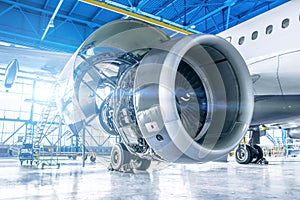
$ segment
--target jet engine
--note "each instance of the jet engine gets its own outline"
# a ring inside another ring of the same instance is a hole
[[[291,138],[296,139],[300,139],[300,127],[295,127],[297,128],[291,128],[287,129],[287,135]]]
[[[253,110],[253,95],[251,79],[246,65],[243,59],[236,49],[227,41],[217,36],[202,34],[170,38],[159,29],[141,21],[131,20],[117,20],[101,27],[92,34],[81,46],[69,61],[60,78],[60,82],[66,84],[61,89],[61,97],[59,102],[63,113],[69,124],[82,124],[83,121],[109,135],[120,135],[123,144],[113,148],[112,160],[116,159],[116,166],[120,161],[119,155],[113,155],[123,150],[141,159],[158,160],[180,163],[193,163],[210,161],[221,157],[228,153],[239,144],[249,126]],[[72,80],[68,80],[72,75]],[[82,125],[78,125],[79,130]]]

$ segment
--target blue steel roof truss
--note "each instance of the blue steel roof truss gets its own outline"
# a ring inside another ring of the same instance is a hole
[[[0,41],[27,46],[39,49],[43,49],[55,51],[74,52],[79,45],[96,29],[104,24],[114,20],[124,18],[124,16],[120,14],[93,6],[76,0],[64,0],[53,20],[53,26],[48,27],[51,18],[58,5],[60,0],[26,0],[22,1],[14,0],[0,0]],[[204,0],[200,1],[190,0],[118,0],[111,1],[107,0],[101,0],[108,4],[121,5],[129,11],[143,14],[146,13],[157,16],[172,23],[171,25],[175,25],[199,32],[216,34],[237,24],[247,20],[259,14],[286,2],[288,0],[272,0],[264,1],[242,0]],[[50,29],[46,31],[45,37],[41,39],[47,27]]]

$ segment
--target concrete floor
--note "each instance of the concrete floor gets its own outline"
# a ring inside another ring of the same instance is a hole
[[[240,165],[232,161],[225,163],[209,163],[198,165],[178,165],[160,166],[158,171],[153,169],[146,172],[140,172],[135,174],[114,172],[108,171],[99,161],[94,164],[88,162],[83,169],[81,161],[61,160],[61,165],[60,169],[53,167],[46,167],[44,170],[39,167],[20,166],[18,160],[14,158],[0,158],[0,199],[131,199],[135,200],[158,199],[247,199],[299,199],[300,193],[300,158],[282,158],[270,159],[270,165]]]

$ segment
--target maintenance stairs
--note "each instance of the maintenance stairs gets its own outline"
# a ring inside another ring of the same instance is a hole
[[[56,93],[52,92],[49,97],[41,113],[40,118],[35,126],[31,123],[27,124],[27,128],[22,147],[20,151],[19,158],[21,166],[25,160],[29,164],[31,165],[35,163],[38,165],[42,164],[42,169],[46,165],[52,166],[53,165],[57,165],[58,169],[60,167],[57,156],[55,159],[52,155],[44,156],[41,144],[42,140],[55,131],[58,127],[56,122],[59,115],[56,108],[55,97]],[[52,88],[52,91],[55,91],[56,85],[55,83]],[[51,122],[50,114],[52,118],[53,117]],[[56,112],[54,116],[53,112]],[[56,123],[53,127],[52,125]]]
[[[52,110],[57,107],[56,106],[53,102],[54,102],[54,99],[51,98],[51,99],[48,103],[44,108],[42,112],[40,120],[38,122],[34,131],[33,144],[33,150],[37,152],[39,152],[40,148],[40,144],[45,135],[43,134],[45,133],[44,131],[49,120],[49,117]],[[50,132],[52,133],[55,129],[56,131],[56,127],[54,127]]]

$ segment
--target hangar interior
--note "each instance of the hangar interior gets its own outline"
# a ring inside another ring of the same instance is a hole
[[[58,196],[70,198],[83,198],[96,196],[99,185],[86,189],[87,180],[92,179],[97,167],[101,174],[107,173],[105,168],[100,166],[101,160],[94,162],[96,156],[110,156],[113,143],[121,141],[119,136],[102,134],[92,127],[87,126],[84,133],[78,132],[66,125],[56,105],[57,93],[57,81],[64,67],[73,54],[87,38],[91,34],[101,26],[118,19],[141,19],[140,16],[147,18],[147,22],[155,25],[172,38],[187,34],[217,34],[285,3],[287,0],[254,1],[250,0],[220,0],[216,1],[206,0],[197,1],[193,0],[105,0],[101,1],[87,0],[23,0],[0,0],[0,7],[0,129],[0,156],[17,159],[2,161],[8,165],[4,168],[16,174],[21,173],[25,181],[30,182],[35,179],[31,189],[24,189],[23,185],[14,186],[21,191],[30,190],[37,186],[40,191],[32,193],[35,198],[44,197],[54,197],[49,188],[45,189],[38,185],[43,181],[40,175],[48,175],[45,179],[46,185],[58,183],[56,190]],[[214,189],[213,196],[210,190],[219,181],[215,178],[208,187],[202,186],[202,194],[193,196],[194,190],[201,183],[193,178],[193,174],[199,173],[203,180],[209,181],[209,173],[216,172],[220,174],[224,171],[223,165],[214,163],[211,168],[206,164],[201,167],[199,172],[194,164],[188,168],[184,166],[158,167],[161,171],[152,173],[129,175],[109,174],[94,181],[102,182],[107,186],[100,189],[103,194],[99,198],[107,199],[122,198],[122,194],[118,192],[116,197],[110,191],[121,189],[125,190],[123,183],[137,179],[136,184],[146,184],[148,189],[142,189],[135,199],[146,199],[151,198],[151,191],[157,194],[167,189],[156,185],[169,184],[184,173],[188,180],[179,181],[174,187],[191,187],[191,192],[183,193],[178,192],[155,195],[153,199],[178,197],[183,198],[189,194],[190,198],[208,197],[220,199],[238,197],[238,191],[231,191],[224,188]],[[294,148],[298,146],[298,140],[287,139],[287,135],[283,129],[268,130],[261,140],[265,157],[282,157],[286,155],[296,156],[300,150]],[[29,171],[34,157],[27,158],[27,153],[35,147],[37,140],[41,155],[52,157],[46,161],[41,161],[42,167],[56,165],[61,167],[57,157],[64,156],[75,159],[74,161],[67,160],[60,172],[48,171],[40,172],[35,168],[33,173]],[[9,86],[5,86],[5,80],[7,67],[14,59],[18,60],[19,68],[15,81]],[[78,182],[80,186],[74,184],[72,189],[61,190],[57,187],[62,186],[57,177],[68,176],[69,172],[75,174],[74,182]],[[83,154],[89,156],[92,162],[87,164],[86,171],[73,167],[74,163],[85,166],[87,161],[75,160]],[[225,168],[226,173],[248,173],[247,168],[241,169],[235,165],[231,164]],[[267,198],[281,196],[286,191],[282,189],[274,193],[265,193],[261,190],[257,193]],[[2,191],[6,187],[4,183],[0,185],[1,194],[5,194],[4,199],[17,197]],[[242,182],[235,177],[228,185],[237,188]],[[139,191],[132,188],[123,198],[128,198]],[[295,170],[292,166],[288,175],[285,171],[281,174],[292,178]],[[27,171],[18,172],[19,165],[25,165]],[[267,174],[269,169],[263,167],[258,173]],[[282,181],[280,177],[276,177],[266,182]],[[77,193],[79,187],[90,194]],[[30,198],[30,193],[21,192],[26,198]],[[299,182],[295,182],[295,188],[299,189]],[[229,174],[223,181],[233,177]],[[49,193],[42,196],[43,189]],[[251,183],[252,189],[259,186]],[[22,153],[26,158],[19,160]],[[14,182],[19,180],[10,177]],[[258,178],[261,183],[265,180]],[[252,195],[248,191],[244,194]],[[89,178],[84,180],[83,175]],[[287,146],[291,141],[293,145]],[[161,178],[165,173],[167,177]],[[32,177],[28,177],[30,172]],[[117,182],[119,178],[121,183]]]

